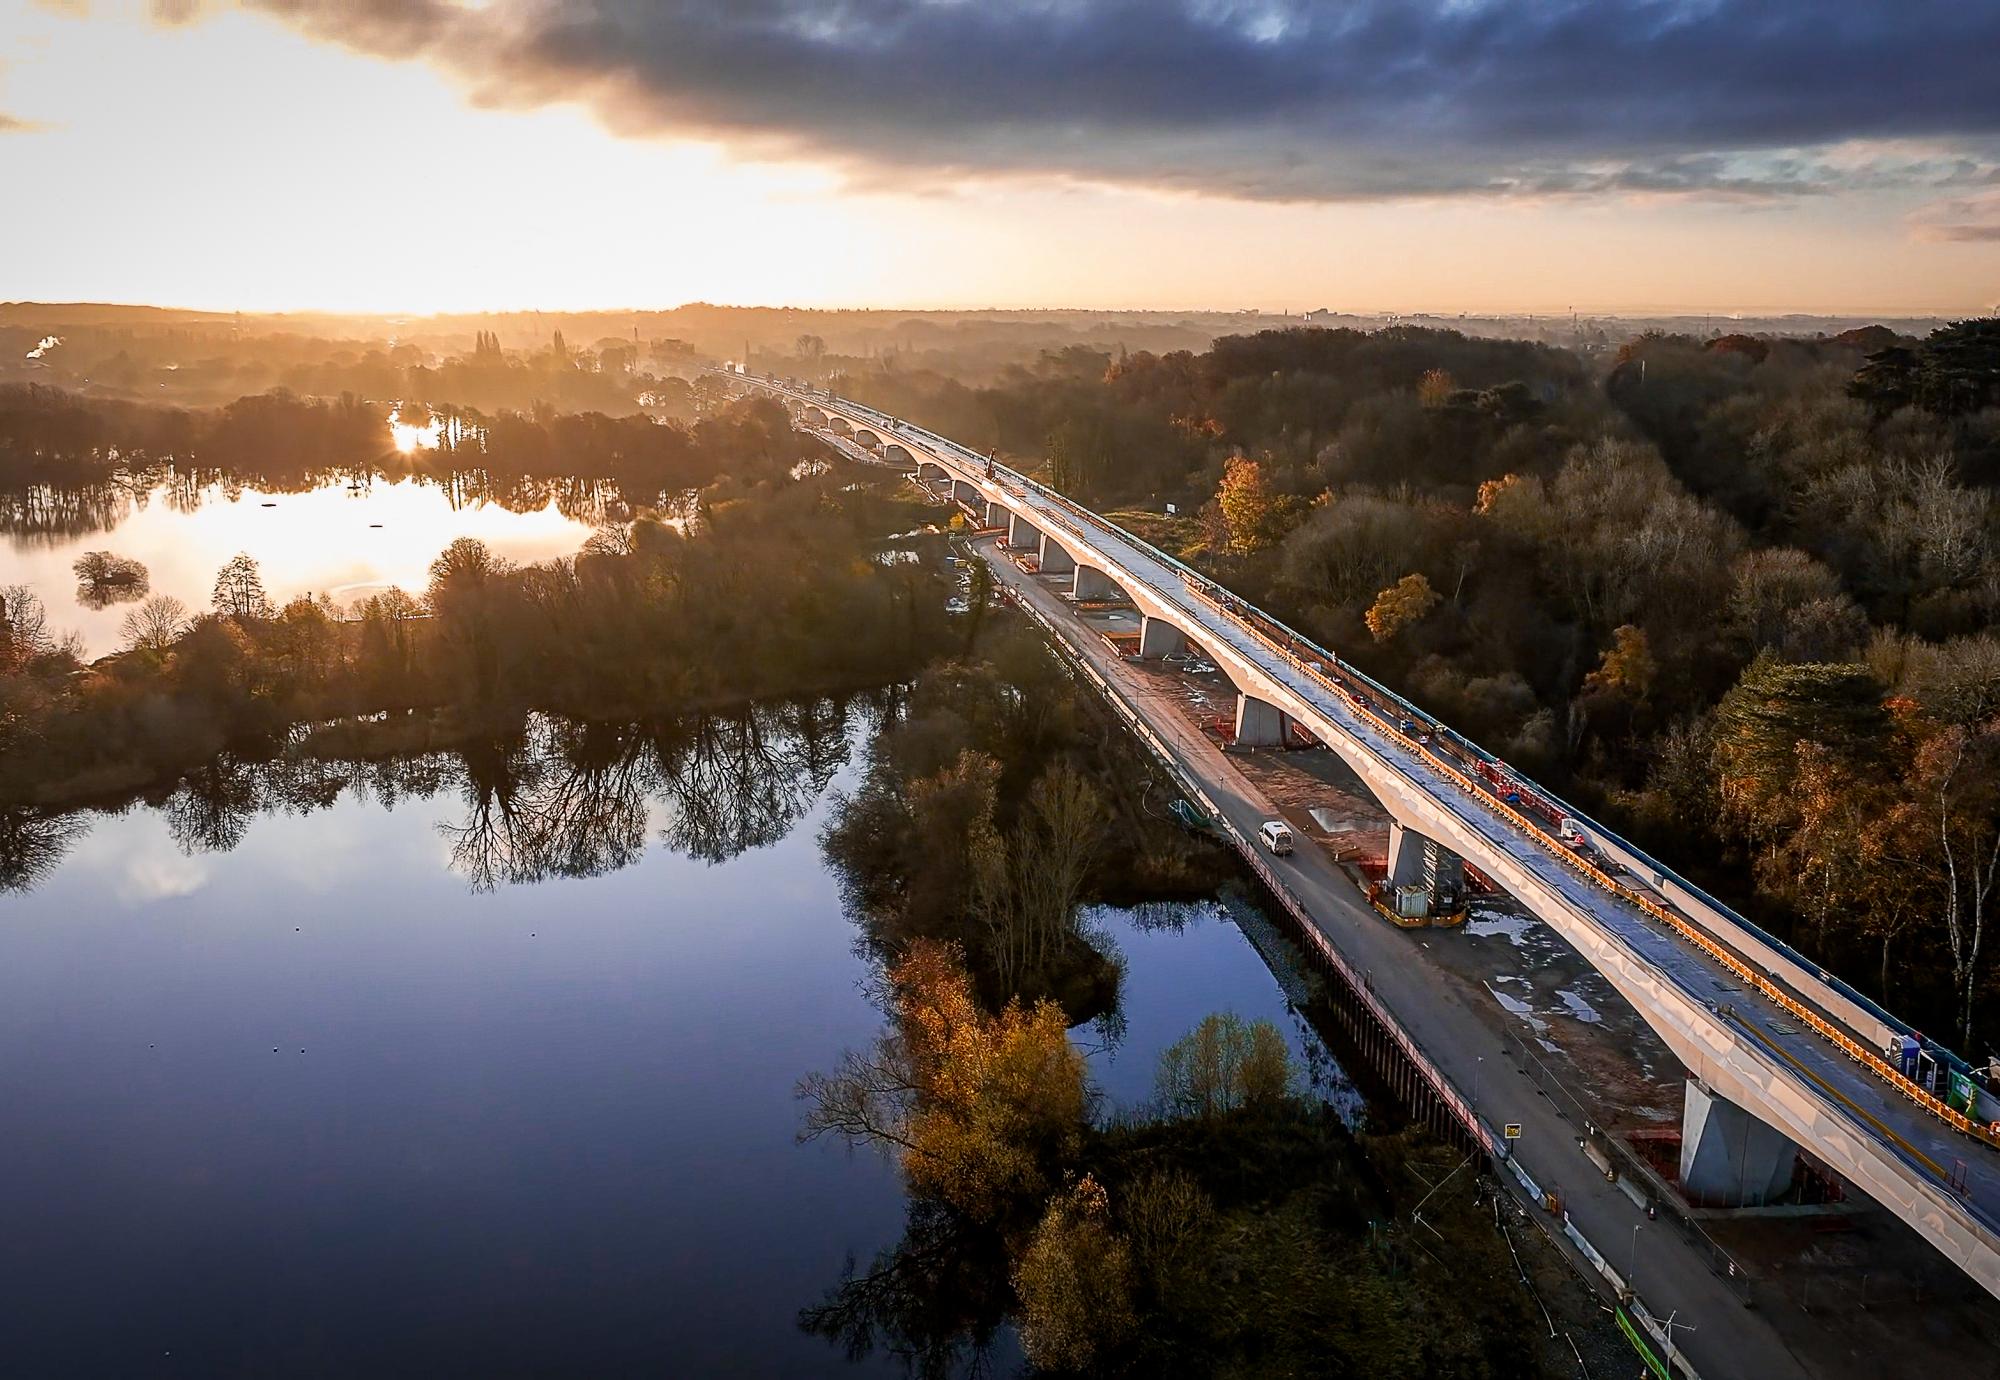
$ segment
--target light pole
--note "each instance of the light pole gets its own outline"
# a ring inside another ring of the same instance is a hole
[[[1638,1235],[1643,1228],[1644,1223],[1635,1223],[1631,1231],[1627,1283],[1628,1293],[1636,1294],[1635,1280],[1636,1268],[1636,1247]]]
[[[1475,1073],[1473,1093],[1473,1105],[1475,1109],[1479,1106],[1480,1098],[1480,1093],[1483,1068],[1483,1056],[1475,1056]]]
[[[1676,1326],[1677,1309],[1671,1312],[1663,1324],[1668,1365],[1670,1370],[1680,1358],[1673,1342],[1673,1333]],[[1691,1324],[1677,1324],[1684,1332],[1697,1330],[1696,1326]]]

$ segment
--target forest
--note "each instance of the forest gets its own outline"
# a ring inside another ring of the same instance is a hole
[[[1760,922],[1976,1059],[2000,1036],[2000,984],[1988,929],[2000,888],[2000,321],[1971,319],[1914,339],[1874,326],[1825,337],[1641,335],[1596,362],[1557,348],[1426,329],[1280,331],[1220,340],[1206,354],[1055,351],[988,387],[902,369],[834,377],[835,388],[1011,459],[1208,571],[1747,909]]]

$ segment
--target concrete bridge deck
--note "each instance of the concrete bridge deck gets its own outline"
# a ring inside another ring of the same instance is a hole
[[[1667,1218],[1651,1219],[1590,1162],[1573,1128],[1495,1032],[1493,1019],[1439,981],[1430,964],[1413,959],[1422,931],[1403,931],[1384,924],[1325,850],[1308,844],[1287,857],[1263,860],[1302,903],[1325,942],[1340,950],[1441,1071],[1456,1084],[1487,1126],[1520,1123],[1525,1132],[1512,1149],[1539,1185],[1561,1194],[1564,1214],[1586,1238],[1624,1255],[1615,1262],[1656,1317],[1676,1314],[1699,1329],[1676,1337],[1693,1369],[1706,1380],[1803,1380],[1824,1373],[1793,1352],[1775,1318],[1745,1309],[1739,1292],[1747,1282],[1726,1278],[1712,1251],[1683,1235]],[[1174,693],[1125,664],[1096,630],[1082,625],[1046,581],[1025,573],[984,537],[973,544],[990,562],[997,581],[1043,620],[1153,732],[1155,740],[1183,771],[1202,783],[1209,802],[1247,839],[1279,810],[1214,739],[1197,727]]]
[[[1403,732],[1371,682],[1330,671],[1312,645],[1100,517],[955,443],[856,404],[749,377],[741,380],[890,439],[951,480],[960,500],[1009,514],[1019,535],[1055,541],[1065,557],[1114,581],[1148,619],[1159,619],[1200,644],[1248,697],[1290,717],[1342,755],[1398,822],[1471,860],[1583,954],[1658,1032],[1708,1092],[1782,1132],[1913,1227],[1990,1292],[2000,1297],[2000,1152],[1940,1118],[1935,1107],[1870,1064],[1886,1027],[1837,989],[1779,953],[1711,941],[1716,919],[1653,890],[1608,883],[1602,871],[1584,868],[1520,813],[1470,785],[1448,757]],[[1601,835],[1607,853],[1637,854],[1620,841]]]

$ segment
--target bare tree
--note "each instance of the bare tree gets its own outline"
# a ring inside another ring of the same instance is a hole
[[[1995,751],[1992,731],[1976,734],[1954,726],[1925,748],[1936,755],[1935,821],[1943,891],[1943,918],[1951,954],[1955,994],[1961,1006],[1960,1035],[1969,1044],[1972,1038],[1973,1011],[1985,926],[2000,876],[2000,819],[1996,815],[2000,792],[1996,792]]]
[[[189,611],[179,599],[165,594],[151,597],[125,615],[120,628],[128,650],[156,655],[164,654],[187,628],[189,620]]]
[[[55,640],[48,629],[46,609],[39,597],[25,585],[0,586],[0,670],[12,670],[55,648]]]
[[[264,586],[257,563],[246,553],[239,553],[227,562],[218,573],[211,602],[218,613],[239,619],[269,617],[274,610]]]

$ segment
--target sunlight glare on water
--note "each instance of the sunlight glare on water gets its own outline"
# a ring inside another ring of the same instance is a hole
[[[239,551],[258,561],[267,592],[279,604],[300,595],[327,594],[343,606],[392,584],[417,594],[427,585],[429,565],[453,539],[476,536],[504,558],[522,563],[574,554],[595,529],[592,522],[564,514],[553,496],[537,507],[515,512],[497,502],[456,499],[447,487],[413,478],[391,481],[378,478],[356,489],[336,482],[302,493],[204,486],[194,507],[163,486],[141,491],[109,529],[70,535],[12,532],[0,538],[1,583],[25,583],[44,599],[54,629],[81,633],[89,656],[105,655],[121,646],[119,626],[130,606],[116,604],[95,611],[78,602],[72,563],[86,550],[108,550],[146,565],[152,592],[174,595],[196,611],[207,609],[217,569]]]
[[[435,447],[442,431],[442,422],[425,412],[425,423],[404,422],[403,417],[403,404],[399,404],[390,414],[389,427],[394,448],[402,454],[413,454],[419,449],[431,449]]]

